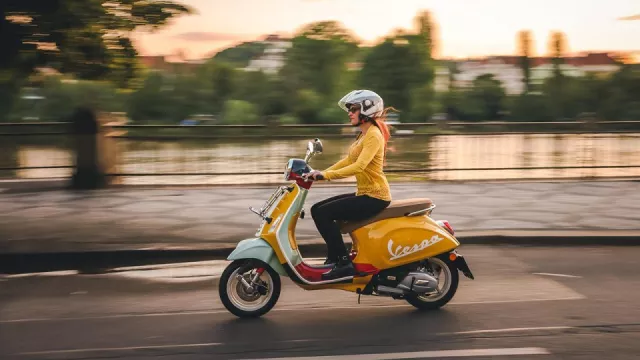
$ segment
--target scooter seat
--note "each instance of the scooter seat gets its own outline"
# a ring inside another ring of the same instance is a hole
[[[364,220],[358,221],[342,222],[341,227],[341,232],[344,234],[350,233],[362,227],[381,220],[392,218],[402,217],[415,212],[427,209],[433,205],[433,202],[427,198],[415,198],[413,199],[393,200],[390,205],[375,216]]]

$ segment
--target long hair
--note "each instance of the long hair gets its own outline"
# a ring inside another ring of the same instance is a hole
[[[392,107],[386,107],[381,113],[371,120],[372,124],[380,129],[384,139],[384,157],[386,161],[387,146],[390,136],[391,136],[390,131],[390,126],[386,123],[387,113],[391,110],[398,112],[398,110]]]

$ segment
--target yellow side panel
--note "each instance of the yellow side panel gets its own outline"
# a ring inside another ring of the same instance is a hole
[[[382,220],[359,229],[351,234],[358,254],[354,262],[370,264],[382,270],[418,261],[450,251],[459,246],[459,242],[450,234],[435,223],[432,219],[426,216],[402,217]]]

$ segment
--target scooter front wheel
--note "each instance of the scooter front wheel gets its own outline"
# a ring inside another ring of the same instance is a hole
[[[257,317],[264,315],[273,308],[279,298],[281,290],[281,283],[279,275],[267,264],[258,260],[237,260],[228,265],[222,274],[219,283],[219,296],[225,308],[235,315],[242,318]],[[260,274],[259,269],[264,269]]]

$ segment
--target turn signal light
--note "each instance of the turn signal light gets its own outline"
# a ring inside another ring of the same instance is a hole
[[[457,258],[457,254],[455,252],[451,252],[449,255],[449,257],[450,261],[454,262]]]

